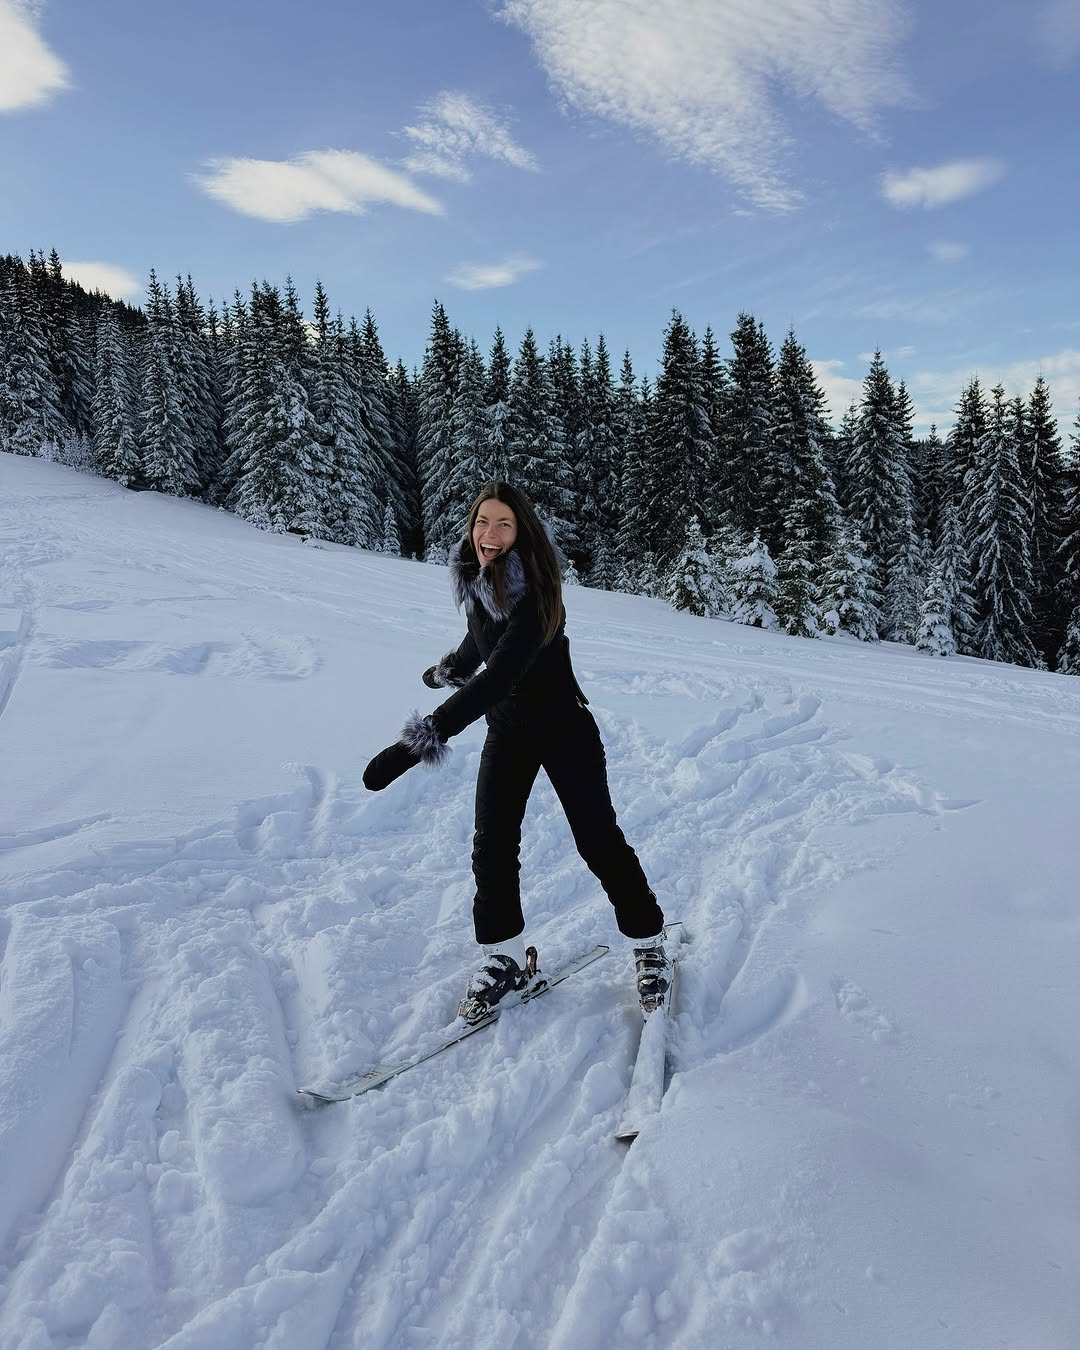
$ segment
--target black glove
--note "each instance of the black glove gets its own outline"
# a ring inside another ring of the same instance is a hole
[[[380,752],[370,761],[365,770],[363,780],[365,787],[373,792],[382,790],[414,766],[420,762],[420,757],[402,742],[398,741]]]
[[[437,689],[443,687],[437,676],[439,670],[439,666],[433,666],[425,671],[422,677],[424,684],[431,689]]]

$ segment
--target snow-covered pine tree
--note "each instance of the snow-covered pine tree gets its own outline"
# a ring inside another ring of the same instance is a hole
[[[688,523],[683,545],[667,577],[665,591],[667,599],[675,609],[703,617],[713,612],[714,598],[712,591],[713,569],[697,517],[693,514]]]
[[[14,257],[0,260],[0,450],[21,455],[51,457],[69,430],[61,408],[59,392],[50,362],[41,308],[27,270],[21,259]]]
[[[959,653],[966,655],[976,654],[976,623],[974,602],[971,587],[971,563],[967,551],[960,506],[950,501],[944,509],[941,520],[941,538],[933,557],[932,565],[941,579],[944,604],[948,607],[950,625]]]
[[[791,636],[817,637],[821,626],[821,611],[817,602],[817,588],[814,576],[815,570],[808,541],[796,533],[790,536],[776,566],[776,592],[775,609],[780,626]]]
[[[382,523],[374,501],[370,448],[356,390],[361,375],[350,366],[350,355],[341,318],[331,319],[329,299],[320,279],[315,288],[307,382],[313,426],[312,487],[318,503],[315,535],[342,544],[372,548],[380,541]]]
[[[700,513],[706,505],[693,496],[693,491],[704,491],[705,468],[712,458],[712,433],[702,393],[697,341],[680,312],[674,311],[665,332],[661,372],[657,378],[649,438],[644,461],[644,494],[649,506],[649,541],[663,575],[669,574],[684,544],[687,512]]]
[[[956,642],[952,627],[950,610],[945,594],[945,585],[938,563],[933,563],[927,573],[920,605],[919,622],[914,644],[917,649],[939,657],[949,657],[956,653]]]
[[[485,423],[482,449],[483,477],[490,481],[507,481],[509,474],[509,434],[511,358],[501,329],[497,325],[489,354],[485,395]]]
[[[200,488],[190,421],[183,403],[177,367],[179,343],[175,310],[168,287],[160,284],[153,269],[150,274],[146,307],[147,327],[144,342],[144,360],[140,401],[142,478],[150,488],[167,494],[183,497],[197,494]]]
[[[600,334],[594,357],[586,341],[583,345],[581,360],[583,415],[582,451],[585,457],[585,493],[581,509],[581,535],[583,551],[590,560],[587,584],[598,589],[613,589],[615,582],[619,489],[618,463],[619,455],[618,420],[616,396],[605,338]]]
[[[911,486],[907,465],[907,430],[894,388],[880,352],[876,352],[864,381],[857,426],[845,475],[850,495],[849,519],[856,529],[873,569],[873,586],[881,597],[881,636],[909,642],[913,636],[909,601],[912,595],[909,547],[912,528]]]
[[[221,415],[219,391],[214,380],[206,315],[189,274],[186,281],[178,276],[176,286],[173,366],[175,371],[179,401],[188,424],[198,492],[205,496],[218,470],[222,452],[218,437]]]
[[[98,473],[129,487],[138,480],[141,471],[138,442],[138,424],[131,358],[127,342],[112,305],[106,304],[99,315],[96,342],[96,375],[94,409],[94,451]]]
[[[825,557],[839,523],[839,506],[828,466],[828,445],[831,435],[827,422],[825,398],[803,347],[790,329],[781,348],[776,375],[775,424],[771,465],[774,476],[762,513],[764,537],[774,555],[783,556],[792,542],[798,540],[798,548],[791,558],[800,557],[813,568]]]
[[[1049,387],[1041,374],[1037,379],[1028,404],[1027,428],[1028,436],[1020,471],[1027,477],[1032,508],[1031,543],[1034,625],[1032,635],[1034,644],[1048,665],[1054,660],[1070,616],[1062,601],[1063,594],[1060,552],[1065,533],[1066,476],[1061,442]]]
[[[419,375],[415,372],[410,376],[400,358],[392,373],[390,383],[396,448],[401,480],[401,499],[397,507],[397,519],[402,542],[402,553],[410,557],[420,557],[422,550],[422,511],[417,453],[418,403]]]
[[[946,449],[935,424],[931,424],[929,435],[916,446],[916,463],[913,467],[913,477],[916,529],[926,537],[932,552],[936,552],[941,541],[943,512],[950,498],[946,460]]]
[[[298,367],[297,347],[304,330],[296,312],[289,314],[276,287],[265,282],[253,288],[249,309],[243,379],[239,399],[238,449],[242,454],[241,473],[227,503],[242,518],[259,527],[274,532],[314,533],[324,525],[320,517],[324,499],[311,454],[315,439],[315,424]]]
[[[898,450],[894,471],[896,491],[895,509],[885,562],[885,582],[882,600],[882,618],[885,635],[892,640],[909,643],[914,642],[918,627],[922,578],[926,563],[925,553],[915,522],[916,507],[910,466],[913,442],[914,408],[905,384],[902,380],[894,391],[894,413]]]
[[[835,484],[843,519],[849,519],[853,509],[853,487],[848,478],[849,469],[856,463],[856,439],[859,422],[858,406],[853,400],[843,416],[832,445],[831,464],[831,475]]]
[[[1063,481],[1063,514],[1062,527],[1063,541],[1058,552],[1062,594],[1062,607],[1069,617],[1066,627],[1066,635],[1057,657],[1057,669],[1065,673],[1080,674],[1080,413],[1078,413],[1065,462]]]
[[[431,330],[418,388],[416,442],[425,556],[430,561],[443,561],[459,534],[462,523],[451,510],[450,482],[453,466],[453,410],[462,360],[461,341],[451,328],[445,308],[436,300],[432,313]]]
[[[349,383],[354,395],[361,424],[357,439],[368,476],[369,493],[373,499],[371,508],[373,519],[379,521],[387,504],[391,506],[397,520],[405,518],[412,474],[407,456],[401,453],[402,430],[396,423],[395,408],[396,401],[391,385],[391,374],[373,314],[369,308],[360,327],[350,319],[347,340]]]
[[[561,420],[554,414],[551,387],[547,363],[538,350],[531,326],[526,330],[513,366],[510,390],[510,480],[526,494],[551,530],[560,549],[572,534],[569,516],[573,506],[570,469],[566,457]]]
[[[1017,448],[1026,438],[1022,404],[1007,404],[1003,385],[993,388],[988,429],[982,440],[982,453],[967,474],[963,516],[968,525],[967,547],[974,566],[973,591],[976,619],[976,654],[988,659],[1030,666],[1041,663],[1031,637],[1033,623],[1030,545],[1031,505],[1019,467]]]
[[[718,455],[726,469],[728,499],[715,502],[711,514],[717,521],[732,514],[734,523],[746,534],[757,534],[762,530],[767,499],[767,484],[773,480],[772,454],[775,426],[775,363],[771,345],[760,322],[743,311],[731,336],[733,355],[728,361],[727,410],[723,437],[718,447]]]
[[[955,413],[955,422],[946,442],[947,453],[946,462],[949,498],[959,506],[963,504],[968,492],[968,477],[982,461],[985,453],[984,439],[988,433],[989,411],[984,393],[978,378],[974,377],[962,392]]]
[[[469,508],[478,490],[490,477],[486,456],[485,441],[488,428],[487,411],[487,374],[482,354],[473,340],[460,369],[451,417],[451,447],[452,465],[448,491],[450,508],[459,523],[466,521]]]
[[[642,380],[639,394],[635,392],[636,384],[628,351],[623,358],[620,384],[616,401],[616,424],[622,447],[622,470],[619,487],[619,528],[616,540],[616,590],[637,594],[652,594],[656,584],[655,572],[651,563],[648,503],[646,482],[649,430],[652,418],[652,394],[648,378]]]
[[[776,610],[777,600],[776,566],[763,539],[754,537],[748,554],[732,563],[732,620],[749,626],[773,630],[780,626]]]
[[[732,526],[736,523],[730,507],[733,493],[731,467],[723,457],[730,442],[726,429],[728,394],[726,369],[718,349],[713,331],[709,325],[701,341],[699,369],[700,391],[709,429],[709,454],[703,466],[703,482],[690,485],[691,500],[700,503],[703,533],[707,539],[725,525]]]
[[[224,506],[229,500],[242,474],[245,455],[244,431],[247,415],[245,400],[248,370],[256,358],[252,348],[248,309],[238,289],[234,294],[232,306],[223,307],[218,369],[218,380],[222,406],[223,459],[216,479],[209,492],[209,498],[215,505]]]
[[[847,524],[839,529],[831,549],[823,563],[819,599],[824,630],[831,633],[846,632],[862,641],[875,642],[879,638],[880,598],[874,587],[873,571],[857,533]]]
[[[401,541],[393,509],[388,503],[384,510],[383,525],[379,551],[390,556],[399,556],[401,552]]]
[[[577,572],[587,571],[590,561],[581,542],[581,529],[588,486],[587,463],[587,430],[585,425],[582,386],[577,355],[572,346],[558,335],[550,342],[547,363],[552,396],[551,409],[561,440],[568,498],[563,509],[564,526],[559,542],[567,558],[573,561]]]
[[[53,248],[46,263],[43,255],[31,256],[31,278],[38,297],[51,366],[65,428],[77,436],[91,436],[93,427],[93,336],[80,309],[80,300],[86,297],[63,277],[61,259]]]

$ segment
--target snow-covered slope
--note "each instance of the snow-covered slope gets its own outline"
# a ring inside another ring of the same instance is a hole
[[[1076,844],[1080,774],[1080,681],[972,661],[936,662],[907,649],[797,640],[675,614],[658,602],[575,589],[566,596],[575,662],[604,734],[619,818],[669,912],[689,929],[665,1108],[629,1151],[611,1139],[628,1081],[636,1021],[629,958],[544,780],[531,801],[522,856],[530,935],[549,964],[597,941],[613,948],[593,969],[396,1083],[341,1107],[304,1109],[297,1083],[368,1066],[428,1039],[451,1021],[469,964],[471,804],[483,727],[460,736],[445,770],[414,772],[377,797],[359,782],[366,758],[394,738],[406,713],[438,702],[418,677],[462,632],[442,569],[256,533],[228,515],[4,456],[0,463],[0,1339],[2,1349],[342,1350],[788,1346],[798,1350],[1074,1350],[1080,1343],[1080,1000]]]

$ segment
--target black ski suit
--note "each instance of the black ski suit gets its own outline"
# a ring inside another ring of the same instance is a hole
[[[661,931],[664,917],[635,853],[618,826],[607,782],[605,753],[598,730],[572,669],[564,617],[555,638],[544,642],[535,598],[528,591],[520,558],[513,549],[507,557],[507,604],[500,610],[478,564],[464,563],[458,548],[450,557],[454,595],[465,604],[469,630],[458,648],[429,673],[429,683],[461,686],[430,717],[436,733],[445,741],[485,714],[488,726],[477,782],[472,861],[476,887],[473,909],[476,939],[480,944],[495,944],[518,936],[525,928],[520,896],[520,838],[528,798],[540,768],[544,769],[563,807],[580,855],[599,881],[614,908],[618,927],[630,939],[651,937]]]

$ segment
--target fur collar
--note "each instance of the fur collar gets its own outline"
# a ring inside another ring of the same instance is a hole
[[[448,561],[453,598],[458,606],[469,605],[481,608],[494,621],[499,622],[507,619],[529,589],[523,562],[517,548],[512,548],[505,556],[506,605],[500,607],[496,600],[491,582],[481,564],[466,562],[462,556],[462,543],[458,542],[451,550]]]

